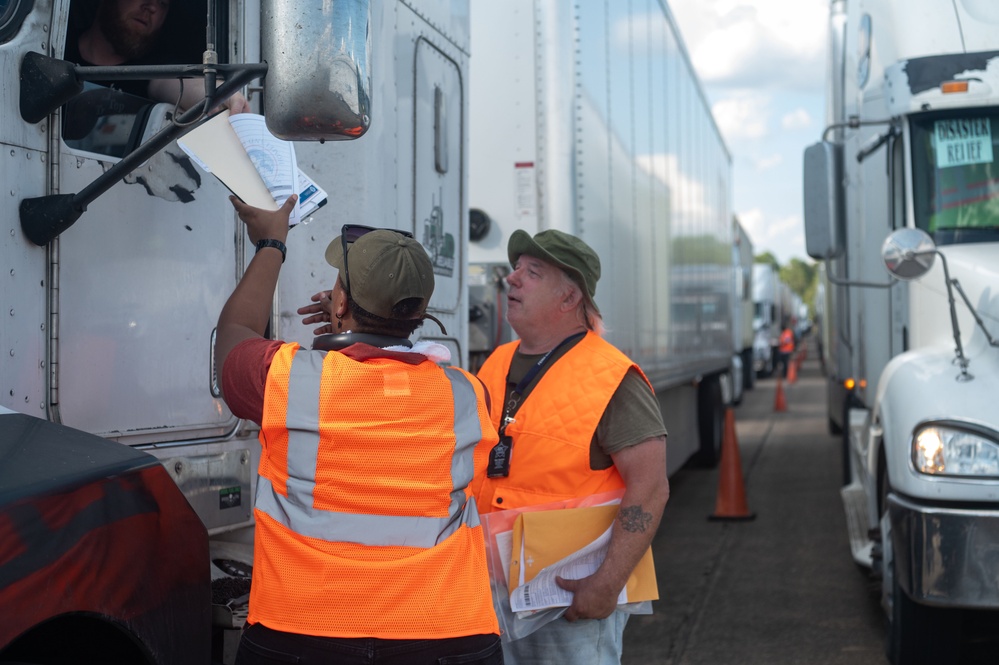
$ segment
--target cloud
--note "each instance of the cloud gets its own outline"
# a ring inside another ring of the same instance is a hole
[[[793,91],[813,91],[821,89],[824,83],[822,76],[815,77],[816,70],[821,72],[825,54],[828,7],[828,0],[671,0],[669,5],[675,17],[695,68],[704,84],[741,88],[749,87]]]
[[[812,117],[804,108],[798,108],[784,115],[781,121],[781,125],[783,129],[789,130],[806,129],[812,127]]]
[[[770,99],[769,95],[745,92],[732,95],[715,103],[712,108],[712,113],[719,128],[728,144],[744,139],[756,139],[765,137],[768,132],[768,122]]]
[[[757,159],[755,163],[757,170],[762,171],[773,169],[781,165],[784,161],[783,155],[779,154],[771,154],[769,156]]]
[[[769,250],[783,266],[792,258],[801,258],[807,256],[804,250],[804,235],[801,215],[795,214],[776,219],[770,219],[762,208],[753,208],[745,211],[739,211],[735,214],[752,241],[754,254],[760,254]]]

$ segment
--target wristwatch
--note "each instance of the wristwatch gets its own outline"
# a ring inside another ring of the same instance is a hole
[[[286,245],[281,241],[274,239],[261,239],[256,244],[256,250],[257,252],[266,247],[272,247],[280,250],[282,257],[282,264],[285,260],[287,251]]]

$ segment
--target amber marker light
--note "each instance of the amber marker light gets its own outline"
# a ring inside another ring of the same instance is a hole
[[[969,89],[969,82],[965,80],[963,81],[948,81],[941,84],[941,92],[945,94],[958,93],[966,93]]]
[[[848,378],[844,380],[844,387],[848,390],[854,390],[856,383],[853,378]]]

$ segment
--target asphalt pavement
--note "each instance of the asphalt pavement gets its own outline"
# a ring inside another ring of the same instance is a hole
[[[652,615],[631,617],[625,635],[623,665],[714,665],[739,664],[884,665],[884,616],[878,602],[878,583],[852,561],[839,491],[842,477],[840,437],[828,434],[825,401],[825,383],[814,349],[809,349],[795,382],[780,381],[787,410],[777,412],[777,379],[759,380],[734,410],[738,451],[751,521],[712,521],[718,495],[719,469],[683,468],[670,479],[671,495],[653,546],[660,595]]]

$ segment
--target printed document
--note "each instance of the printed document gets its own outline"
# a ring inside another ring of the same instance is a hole
[[[267,129],[264,115],[243,113],[230,116],[227,109],[178,139],[178,145],[205,171],[213,174],[237,196],[247,204],[267,210],[276,210],[293,193],[299,193],[299,201],[289,220],[290,225],[294,225],[326,203],[327,193],[298,167],[294,143],[277,138]]]
[[[595,573],[606,556],[614,520],[619,508],[618,504],[600,506],[523,513],[517,517],[509,537],[498,543],[502,558],[507,550],[509,559],[503,566],[508,570],[511,609],[519,615],[529,614],[545,608],[571,606],[572,593],[558,586],[554,578],[580,579]],[[651,548],[645,554],[618,598],[618,605],[659,599]]]

